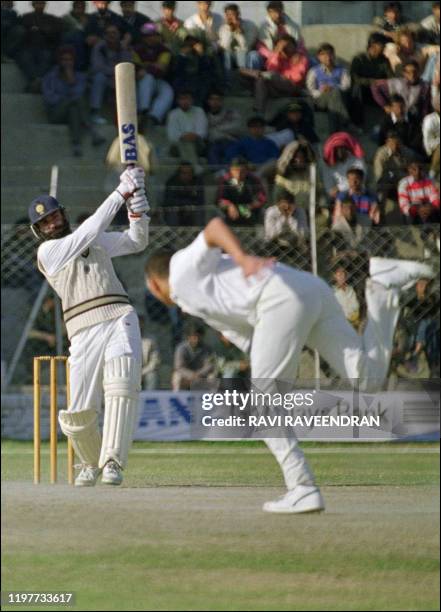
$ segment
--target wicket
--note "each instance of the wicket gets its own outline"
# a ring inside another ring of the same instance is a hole
[[[50,372],[50,483],[53,484],[57,482],[57,441],[58,419],[58,401],[57,366],[60,362],[65,364],[66,396],[66,405],[69,406],[70,400],[69,377],[69,365],[67,356],[38,356],[33,359],[34,409],[34,484],[40,483],[41,477],[41,366],[42,362],[49,362]],[[74,480],[74,450],[71,441],[68,439],[67,454],[67,462],[68,480],[69,484],[73,484]]]

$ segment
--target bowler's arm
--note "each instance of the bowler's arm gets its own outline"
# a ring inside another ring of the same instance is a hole
[[[275,261],[274,258],[262,258],[249,255],[243,248],[239,240],[224,221],[217,217],[209,222],[204,231],[204,237],[208,247],[213,248],[220,248],[227,254],[231,256],[235,263],[243,269],[245,276],[249,276],[257,273],[262,269],[273,265]]]

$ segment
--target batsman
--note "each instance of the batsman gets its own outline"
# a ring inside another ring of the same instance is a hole
[[[136,253],[145,249],[148,243],[149,207],[145,192],[144,173],[140,167],[124,170],[119,186],[88,219],[72,232],[66,211],[53,196],[42,195],[32,201],[29,210],[32,231],[41,242],[37,254],[37,266],[61,299],[64,319],[70,343],[70,374],[71,402],[67,410],[59,411],[59,421],[62,431],[72,442],[75,452],[81,463],[81,470],[75,481],[75,486],[94,486],[101,474],[103,484],[118,485],[122,482],[122,471],[126,465],[137,414],[141,375],[141,338],[137,315],[113,267],[112,258]],[[117,211],[125,204],[128,208],[129,229],[123,232],[106,232]],[[102,440],[99,428],[98,417],[101,410],[103,391],[105,408]]]

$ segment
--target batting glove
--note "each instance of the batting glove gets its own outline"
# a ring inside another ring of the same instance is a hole
[[[140,189],[145,190],[145,174],[144,170],[140,167],[133,167],[125,170],[120,177],[120,183],[117,190],[123,198],[127,201],[136,191]]]
[[[150,209],[149,203],[146,196],[145,191],[140,189],[136,193],[127,203],[127,207],[131,216],[138,217],[148,212]]]

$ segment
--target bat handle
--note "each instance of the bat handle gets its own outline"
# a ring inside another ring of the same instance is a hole
[[[130,208],[129,201],[127,201],[126,204],[127,209],[130,216],[136,218],[142,217],[141,216],[141,214],[133,213]],[[130,164],[126,164],[126,169],[131,169],[135,168],[136,164],[134,163],[128,163]]]

